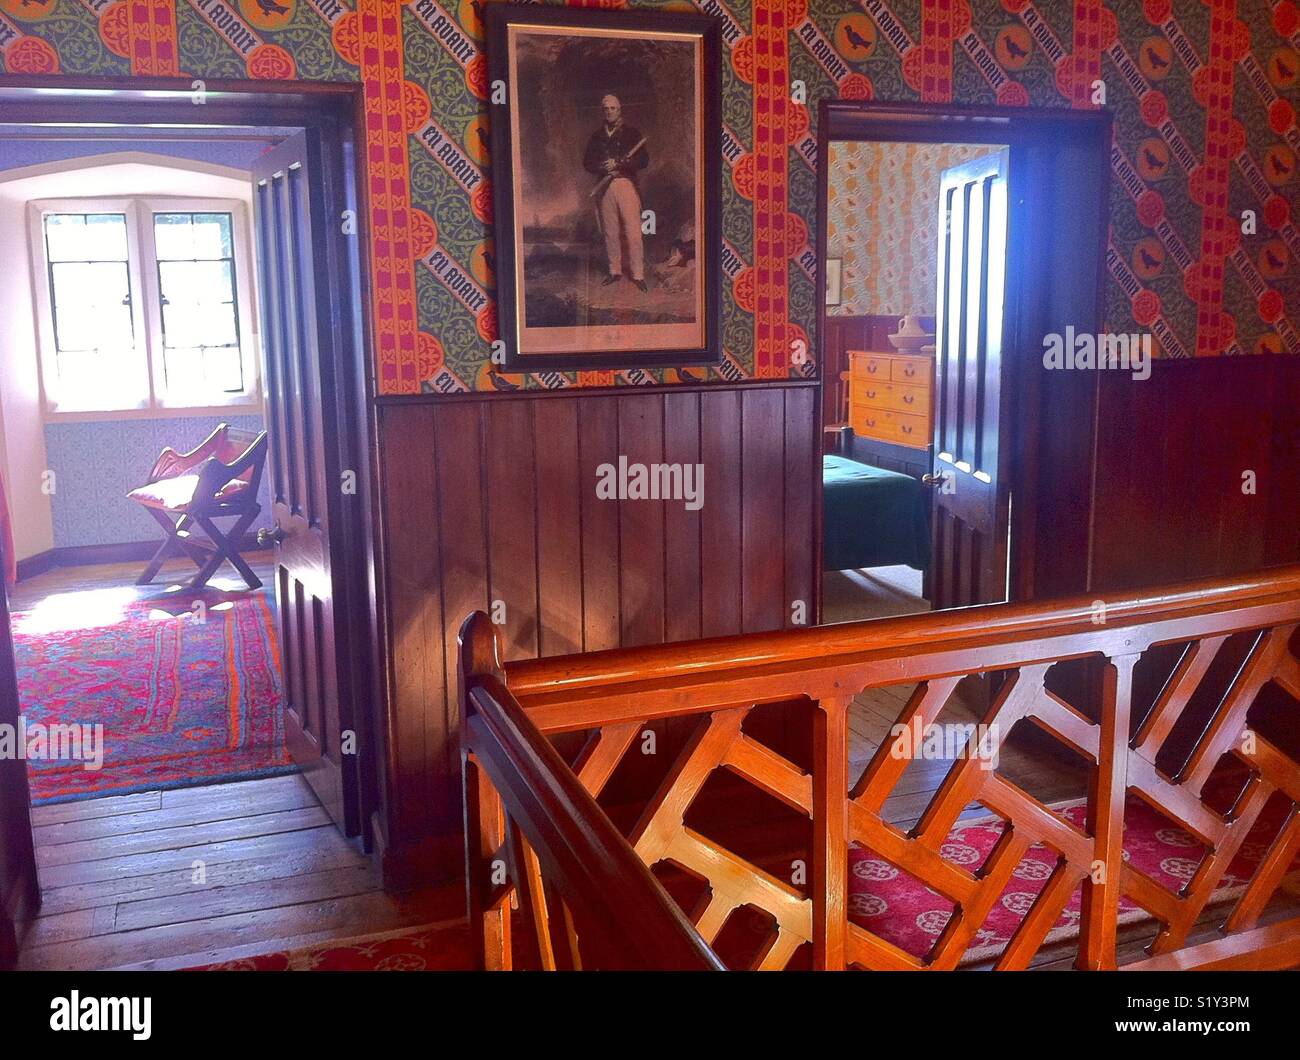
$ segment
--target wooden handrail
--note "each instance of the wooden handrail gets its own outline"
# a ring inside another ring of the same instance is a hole
[[[783,968],[809,943],[813,968],[956,968],[1027,850],[1040,844],[1058,857],[1053,874],[995,964],[1008,969],[1028,967],[1073,893],[1082,888],[1077,967],[1116,968],[1120,897],[1145,908],[1160,923],[1149,966],[1282,967],[1300,957],[1300,917],[1259,926],[1300,847],[1300,767],[1275,728],[1257,729],[1247,715],[1267,685],[1300,700],[1300,565],[1229,579],[1206,580],[1124,594],[978,607],[899,618],[499,664],[490,629],[482,619],[479,653],[464,687],[495,690],[527,724],[530,738],[585,731],[588,740],[564,782],[602,796],[640,734],[657,718],[699,719],[627,838],[643,865],[670,862],[707,881],[708,890],[692,917],[706,947],[742,905],[761,909],[776,925],[751,967]],[[967,753],[957,756],[914,827],[904,832],[885,808],[918,749],[911,735],[929,729],[966,677],[993,672],[997,678],[975,687],[982,725],[998,744],[1022,721],[1069,749],[1088,766],[1086,824],[1080,826]],[[781,802],[812,826],[806,893],[687,823],[707,780],[720,768]],[[855,846],[871,850],[953,904],[954,912],[927,955],[906,952],[849,917],[847,853]],[[1134,796],[1184,828],[1210,851],[1184,889],[1172,892],[1124,861],[1125,806]],[[1193,932],[1237,852],[1275,796],[1293,805],[1215,941],[1194,945]],[[848,707],[865,689],[908,688],[895,725],[858,776],[849,775]],[[795,700],[809,704],[811,747],[806,764],[797,764],[744,726],[755,705]],[[1008,823],[978,874],[944,859],[941,848],[958,818],[975,802]],[[1207,789],[1224,761],[1246,778],[1229,813]],[[1144,679],[1164,682],[1135,696],[1139,660],[1154,659]],[[585,819],[587,811],[555,805],[540,817]],[[1047,676],[1060,661],[1087,659],[1087,669],[1062,670],[1055,684]],[[480,859],[504,841],[495,837],[478,846]],[[609,878],[624,906],[625,883]],[[493,915],[480,917],[491,937]]]
[[[579,926],[578,937],[586,967],[650,970],[724,970],[722,963],[544,736],[536,728],[499,677],[494,630],[482,611],[466,619],[460,632],[465,714],[462,731],[464,750],[488,776],[509,820],[518,828],[538,862],[543,879]],[[487,887],[474,876],[483,872],[472,825],[467,831],[470,889]],[[522,857],[512,859],[513,884],[521,889]]]
[[[1206,579],[1129,594],[1082,595],[1055,601],[988,605],[917,615],[754,634],[745,634],[678,643],[512,662],[507,667],[509,689],[521,700],[543,691],[555,699],[588,688],[644,681],[649,674],[659,683],[708,671],[791,666],[815,660],[827,666],[870,654],[903,654],[918,644],[937,651],[946,644],[975,649],[982,643],[1003,643],[1020,636],[1045,637],[1097,630],[1099,613],[1108,629],[1261,606],[1300,595],[1300,564],[1227,580]]]

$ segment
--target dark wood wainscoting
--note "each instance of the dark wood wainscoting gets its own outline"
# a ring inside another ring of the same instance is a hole
[[[384,859],[395,882],[406,874],[450,876],[461,872],[461,814],[456,737],[455,642],[460,621],[474,609],[504,608],[503,637],[507,660],[782,628],[791,622],[792,601],[805,600],[809,617],[816,614],[816,476],[821,475],[815,381],[729,387],[671,388],[602,394],[521,394],[380,403],[378,417],[391,714],[387,762],[391,825]],[[704,506],[693,513],[681,501],[601,500],[596,496],[597,468],[622,456],[630,463],[702,463]]]
[[[1127,373],[1101,372],[1097,435],[1091,585],[1100,592],[1208,576],[1227,575],[1300,560],[1300,356],[1214,357],[1155,364],[1149,380],[1132,380]],[[1245,472],[1255,472],[1255,493],[1242,492]]]
[[[29,922],[35,918],[41,900],[30,819],[30,798],[26,761],[7,755],[0,758],[0,971],[12,967],[17,958],[20,939]],[[17,728],[21,712],[12,643],[6,589],[0,585],[0,725]]]

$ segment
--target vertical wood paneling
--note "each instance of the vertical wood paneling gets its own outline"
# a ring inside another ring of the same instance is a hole
[[[1135,380],[1123,373],[1102,373],[1092,522],[1091,585],[1097,591],[1137,588],[1192,578],[1239,573],[1274,564],[1300,561],[1300,521],[1295,518],[1300,474],[1300,358],[1262,357],[1204,358],[1188,363],[1157,364],[1147,380]],[[1243,471],[1256,471],[1255,494],[1243,493]]]
[[[619,513],[621,645],[627,647],[664,642],[664,604],[664,519],[666,504],[644,499],[619,499]],[[626,457],[629,466],[640,463],[648,468],[663,461],[663,396],[658,394],[643,394],[619,398],[619,455]]]
[[[704,510],[689,511],[684,503],[667,505],[665,512],[665,640],[670,641],[692,640],[701,637],[701,528]],[[664,462],[686,468],[700,463],[700,395],[696,393],[668,393],[663,398]],[[706,506],[713,481],[705,473],[701,496]],[[805,422],[804,435],[809,435]]]
[[[784,624],[786,609],[784,594],[785,575],[784,526],[784,394],[776,389],[756,390],[743,393],[742,464],[742,631],[749,632],[779,628]]]
[[[533,402],[507,401],[487,403],[483,438],[488,518],[490,598],[494,608],[499,602],[505,605],[506,624],[500,628],[505,661],[538,656],[539,644],[538,630],[536,477],[532,418]]]
[[[1270,443],[1268,454],[1260,454],[1260,494],[1267,525],[1262,554],[1276,562],[1300,559],[1300,518],[1296,517],[1300,486],[1300,411],[1300,358],[1285,357],[1276,360],[1269,375],[1269,389],[1273,396],[1268,435]]]
[[[815,582],[819,575],[808,561],[809,553],[817,554],[815,507],[818,495],[816,479],[820,476],[820,453],[816,448],[816,439],[810,436],[806,426],[814,416],[814,392],[807,388],[785,391],[784,432],[784,454],[785,524],[783,536],[785,559],[785,625],[791,625],[790,605],[795,601],[804,601],[806,608],[806,625],[815,623]]]
[[[603,463],[617,463],[618,451],[617,397],[579,399],[579,472],[578,479],[581,519],[579,528],[582,563],[583,600],[582,615],[584,651],[593,651],[618,647],[620,634],[619,595],[618,502],[597,499],[596,493],[597,469]]]
[[[392,704],[393,816],[390,844],[425,847],[444,876],[460,872],[455,838],[462,825],[457,736],[456,633],[465,616],[499,598],[508,606],[503,641],[509,658],[736,633],[746,629],[778,629],[787,622],[790,594],[811,600],[817,551],[812,536],[820,433],[811,386],[789,386],[577,396],[550,394],[380,406],[380,432]],[[704,506],[688,513],[682,500],[601,500],[596,497],[597,466],[618,463],[620,452],[632,463],[704,463]]]
[[[435,420],[414,406],[392,410],[381,422],[381,449],[386,452],[402,451],[407,458],[385,463],[384,525],[407,531],[389,534],[387,556],[391,693],[401,708],[390,720],[393,817],[408,824],[407,831],[415,834],[432,824],[425,816],[447,793],[445,785],[435,789],[437,775],[451,767],[447,752],[446,677],[442,601],[444,580],[440,564],[435,469]],[[423,532],[409,532],[418,525]]]
[[[388,540],[424,534],[437,540],[441,565],[442,614],[445,669],[443,685],[428,692],[428,738],[432,749],[424,767],[437,775],[440,762],[452,773],[436,788],[438,800],[452,799],[451,807],[434,806],[425,811],[440,821],[453,818],[459,807],[456,801],[458,758],[455,736],[458,722],[457,647],[456,640],[463,617],[475,610],[488,609],[487,564],[480,423],[482,405],[450,405],[433,416],[422,410],[435,426],[435,445],[428,458],[433,464],[438,504],[436,529],[405,523],[390,523],[386,529]],[[395,434],[381,456],[385,467],[423,459],[425,451],[404,446],[402,437]],[[400,704],[395,712],[400,717]]]
[[[742,395],[738,390],[700,393],[701,434],[701,461],[704,465],[706,486],[705,517],[701,530],[701,612],[703,636],[708,637],[741,633],[741,567],[740,563],[741,517],[740,443],[741,437],[740,406]]]
[[[583,643],[580,507],[582,488],[595,488],[574,472],[579,467],[578,444],[578,400],[540,401],[534,403],[533,444],[536,466],[537,514],[537,567],[539,630],[539,655],[558,655],[581,651]]]

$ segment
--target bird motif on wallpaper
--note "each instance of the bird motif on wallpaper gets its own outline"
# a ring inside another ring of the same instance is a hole
[[[1170,61],[1160,55],[1160,53],[1153,48],[1149,46],[1145,49],[1148,62],[1154,69],[1162,69],[1166,68],[1170,65]]]
[[[1024,58],[1029,55],[1029,51],[1021,46],[1012,38],[1008,36],[1004,42],[1004,47],[1010,59],[1015,60]]]
[[[1155,171],[1163,170],[1167,164],[1166,160],[1155,154],[1150,149],[1144,148],[1143,151],[1145,161],[1150,170]]]
[[[1272,153],[1269,158],[1269,163],[1273,171],[1276,176],[1283,179],[1287,177],[1291,171],[1291,167],[1283,158],[1279,153]]]
[[[1145,249],[1139,249],[1139,257],[1143,265],[1150,269],[1155,269],[1163,264],[1161,259],[1152,255]]]
[[[1270,248],[1265,248],[1264,253],[1265,261],[1269,269],[1280,272],[1286,267],[1286,261],[1277,257]]]
[[[845,24],[845,37],[849,44],[856,48],[869,49],[872,47],[872,42],[864,38],[858,33],[854,29],[851,24]]]
[[[277,3],[273,0],[256,0],[257,7],[268,17],[276,15],[287,15],[290,11],[290,7],[286,5]]]
[[[520,385],[511,381],[493,370],[485,374],[494,389],[498,391],[507,392],[516,391],[521,389]]]

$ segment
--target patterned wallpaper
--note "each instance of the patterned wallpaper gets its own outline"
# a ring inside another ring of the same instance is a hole
[[[938,187],[942,170],[997,149],[990,145],[859,142],[834,142],[829,145],[827,222],[828,230],[828,256],[842,261],[842,302],[827,309],[831,315],[935,315],[936,295]]]
[[[1294,0],[697,0],[635,0],[637,7],[700,7],[724,20],[724,364],[717,370],[506,375],[489,370],[489,341],[494,337],[484,62],[475,0],[343,0],[0,0],[0,54],[6,71],[360,80],[365,85],[377,371],[382,392],[479,390],[779,377],[816,371],[790,365],[791,345],[814,329],[815,103],[823,96],[1088,107],[1099,79],[1116,114],[1108,312],[1113,329],[1150,328],[1166,356],[1184,356],[1300,349],[1300,230],[1296,216],[1300,10]],[[1241,213],[1256,213],[1257,230],[1243,235]],[[584,0],[594,6],[622,6],[623,0]]]
[[[204,416],[84,421],[58,421],[47,423],[44,430],[48,467],[56,473],[56,488],[51,498],[54,547],[64,547],[154,541],[162,542],[161,529],[139,504],[126,499],[126,492],[144,483],[161,450],[167,445],[179,451],[190,451],[222,420],[239,429],[261,431],[264,424],[261,415]],[[272,525],[268,474],[264,475],[258,497],[264,512],[251,529]]]

